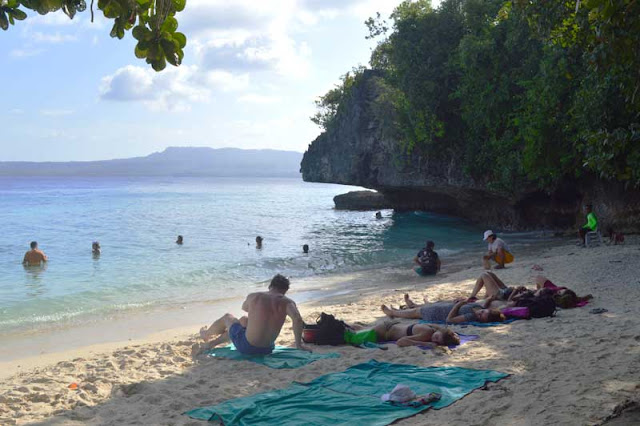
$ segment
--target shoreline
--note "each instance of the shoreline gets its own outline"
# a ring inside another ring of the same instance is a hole
[[[513,375],[485,392],[477,391],[450,407],[405,420],[401,424],[467,424],[470,414],[480,423],[541,424],[599,424],[633,399],[640,389],[640,373],[633,367],[640,358],[639,335],[632,331],[640,311],[635,301],[640,295],[640,275],[637,271],[640,238],[630,237],[627,245],[584,249],[569,245],[566,239],[541,250],[536,244],[528,255],[521,252],[514,264],[498,273],[508,285],[531,283],[533,264],[540,264],[556,283],[570,287],[580,295],[591,293],[596,297],[588,307],[557,312],[557,317],[527,321],[486,329],[456,328],[465,333],[479,334],[481,338],[456,350],[423,351],[416,348],[391,348],[387,351],[364,350],[351,347],[313,347],[318,352],[338,352],[343,356],[335,362],[321,361],[297,370],[271,370],[246,363],[237,363],[206,359],[191,360],[189,354],[199,326],[181,326],[129,340],[106,343],[10,361],[19,367],[12,376],[4,362],[0,386],[0,424],[23,424],[53,417],[65,424],[120,424],[130,422],[161,424],[194,424],[179,413],[184,410],[270,389],[284,387],[293,380],[306,381],[369,359],[418,365],[450,365],[502,371]],[[404,268],[384,268],[323,278],[325,286],[298,306],[306,322],[313,322],[322,310],[348,322],[372,323],[381,318],[380,303],[398,305],[406,291],[416,298],[425,296],[432,301],[468,294],[476,277],[483,271],[477,256],[467,255],[443,274],[425,280]],[[288,323],[276,344],[290,345],[293,337]],[[604,307],[610,311],[600,315],[589,315],[590,307]],[[127,386],[140,383],[139,395],[128,395]],[[81,383],[82,391],[72,392],[65,388],[71,382]],[[504,396],[498,401],[501,410],[487,410]],[[158,398],[164,394],[172,395],[163,403]],[[299,302],[302,292],[291,294]],[[231,376],[228,369],[232,367],[237,371]]]

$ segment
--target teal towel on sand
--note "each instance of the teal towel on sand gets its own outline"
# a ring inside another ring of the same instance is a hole
[[[387,425],[399,419],[409,417],[429,408],[439,409],[447,406],[488,382],[496,382],[509,374],[488,370],[477,370],[455,367],[422,367],[371,361],[353,366],[342,372],[323,375],[308,383],[294,383],[287,388],[229,400],[214,406],[196,409],[183,413],[195,419],[221,422],[225,425],[352,425],[356,424],[371,425]],[[390,392],[398,384],[408,385],[419,397],[434,392],[442,395],[441,399],[426,405],[415,407],[382,402],[380,396]]]
[[[254,362],[275,369],[291,369],[298,368],[321,359],[334,358],[340,357],[339,353],[328,353],[322,354],[309,352],[293,348],[277,346],[271,354],[267,355],[246,355],[237,351],[233,345],[221,348],[215,348],[204,353],[212,357],[236,360],[244,360]]]
[[[519,319],[517,318],[508,318],[502,322],[492,322],[486,323],[478,322],[472,321],[474,322],[452,323],[448,323],[445,321],[428,321],[420,320],[419,323],[443,324],[450,325],[467,326],[469,325],[479,327],[489,327],[502,325],[511,323]]]

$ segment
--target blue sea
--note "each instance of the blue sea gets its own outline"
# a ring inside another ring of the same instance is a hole
[[[0,241],[0,333],[79,323],[90,318],[104,318],[115,313],[158,307],[168,307],[238,297],[259,288],[277,272],[295,278],[399,265],[411,266],[411,259],[427,238],[436,241],[436,249],[443,258],[469,250],[485,250],[481,238],[483,229],[458,219],[418,212],[398,213],[383,210],[384,218],[376,221],[373,212],[336,211],[333,207],[333,196],[358,188],[337,185],[305,183],[297,179],[233,178],[0,178],[0,224],[3,232]],[[24,268],[20,262],[31,240],[36,240],[50,259],[45,268]],[[91,242],[98,240],[103,251],[99,258],[92,258]],[[264,238],[263,249],[256,250],[255,238],[258,234]],[[179,234],[185,237],[181,247],[174,242]],[[310,245],[310,254],[302,254],[302,244]]]

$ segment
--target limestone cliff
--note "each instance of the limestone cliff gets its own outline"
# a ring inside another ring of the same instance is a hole
[[[487,189],[487,182],[479,182],[466,175],[453,155],[435,159],[431,156],[416,154],[406,155],[400,143],[382,132],[381,119],[373,101],[381,94],[379,74],[366,70],[360,82],[353,90],[347,104],[339,112],[332,127],[311,143],[300,164],[304,181],[355,185],[380,191],[396,210],[424,210],[464,217],[486,226],[507,229],[570,229],[583,220],[579,209],[582,203],[591,201],[602,223],[626,231],[640,231],[640,191],[626,191],[622,186],[593,179],[564,182],[552,193],[540,191],[533,187],[523,189],[516,194],[504,195]]]

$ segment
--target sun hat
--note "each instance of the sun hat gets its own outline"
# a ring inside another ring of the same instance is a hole
[[[483,242],[484,241],[486,241],[490,236],[494,235],[493,231],[492,230],[488,230],[484,232]]]

